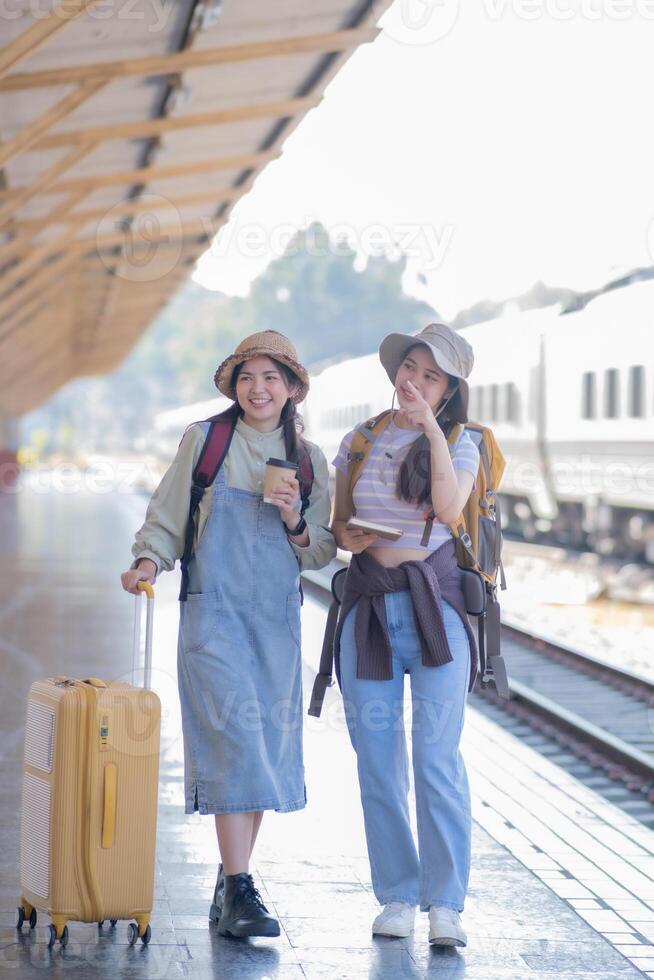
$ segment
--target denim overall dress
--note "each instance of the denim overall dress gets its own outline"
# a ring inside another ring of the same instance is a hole
[[[187,602],[181,602],[178,647],[178,679],[184,740],[185,812],[216,813],[274,810],[285,812],[301,809],[306,805],[302,744],[302,698],[299,567],[276,506],[263,502],[262,494],[228,487],[222,465],[212,486],[212,506],[195,553],[189,564],[189,588]]]

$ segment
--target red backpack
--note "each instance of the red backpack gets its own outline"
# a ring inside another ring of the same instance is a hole
[[[212,485],[229,449],[236,425],[236,419],[226,419],[220,416],[215,416],[203,421],[210,422],[209,430],[196,465],[193,471],[190,493],[189,515],[186,528],[184,552],[181,561],[182,579],[179,600],[186,601],[188,588],[188,565],[192,556],[195,536],[195,516],[205,490]],[[308,506],[314,478],[314,473],[310,455],[304,446],[300,444],[297,475],[300,486],[301,506],[300,512],[302,516]]]

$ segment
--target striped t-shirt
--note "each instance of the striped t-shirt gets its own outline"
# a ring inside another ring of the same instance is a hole
[[[353,491],[353,501],[357,515],[360,519],[388,525],[403,531],[402,537],[396,541],[381,539],[371,547],[390,547],[422,549],[429,554],[452,536],[448,525],[435,520],[428,545],[424,546],[420,544],[425,524],[424,511],[428,504],[420,506],[398,498],[396,494],[397,479],[400,465],[411,445],[422,434],[414,429],[403,429],[391,421],[374,442]],[[479,464],[479,450],[465,429],[450,451],[454,469],[466,470],[476,476]],[[350,430],[342,440],[338,453],[332,462],[336,469],[345,474],[349,471],[347,458],[355,430]]]

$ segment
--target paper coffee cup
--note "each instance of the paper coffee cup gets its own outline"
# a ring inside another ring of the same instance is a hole
[[[285,460],[270,458],[266,462],[263,500],[268,503],[272,503],[271,494],[274,490],[284,488],[284,477],[294,476],[298,468],[298,464]]]

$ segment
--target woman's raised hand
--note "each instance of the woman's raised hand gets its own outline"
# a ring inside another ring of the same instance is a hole
[[[398,410],[398,415],[402,416],[409,422],[411,426],[422,430],[426,436],[442,433],[434,415],[434,411],[413,383],[408,379],[406,383],[409,388],[415,400],[415,404],[403,407]]]
[[[136,585],[140,581],[145,581],[154,585],[158,568],[154,562],[146,558],[140,558],[137,569],[131,569],[121,574],[121,583],[124,590],[135,595],[141,594]]]

